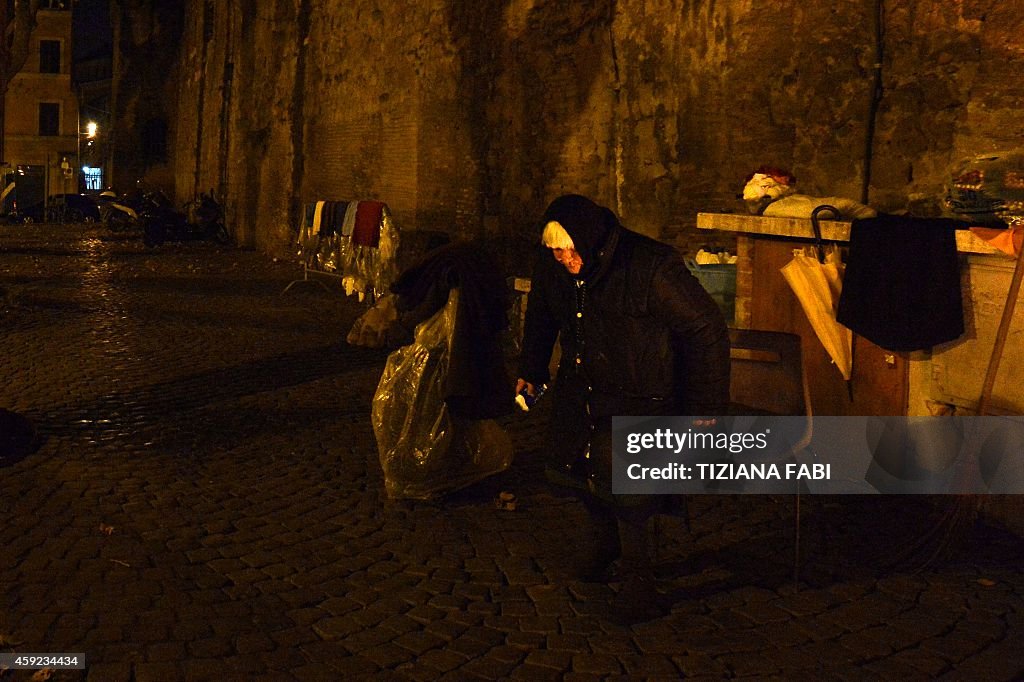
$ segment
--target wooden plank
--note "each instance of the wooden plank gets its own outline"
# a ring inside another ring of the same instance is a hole
[[[698,213],[697,227],[701,229],[715,229],[743,233],[813,239],[814,235],[810,219],[770,217],[752,215],[732,214]],[[820,220],[822,238],[831,241],[848,241],[851,223],[847,221]]]
[[[700,229],[732,231],[739,234],[760,235],[767,235],[805,240],[813,240],[814,236],[810,219],[772,217],[736,214],[698,213],[696,226]],[[955,231],[958,251],[966,253],[993,254],[1004,254],[968,230],[959,230]],[[827,241],[848,242],[851,224],[847,221],[820,220],[820,225],[823,239]]]

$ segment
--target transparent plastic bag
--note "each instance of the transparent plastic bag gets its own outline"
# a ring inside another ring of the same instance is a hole
[[[397,321],[396,296],[391,293],[379,299],[369,310],[356,319],[346,338],[347,343],[351,345],[373,348],[380,348],[386,345],[389,330]]]
[[[332,254],[332,260],[337,270],[344,275],[363,283],[362,287],[356,290],[374,294],[378,298],[386,294],[390,286],[397,278],[397,251],[400,241],[399,231],[388,208],[385,204],[382,208],[379,241],[377,246],[363,246],[355,244],[348,238],[342,239]]]
[[[953,214],[982,225],[996,221],[1014,224],[1024,222],[1024,147],[1012,150],[980,154],[960,160],[951,170],[951,180],[946,189],[945,208]]]
[[[458,304],[458,289],[453,289],[444,308],[416,327],[414,342],[393,352],[388,359],[372,403],[372,421],[388,497],[427,499],[462,488],[508,468],[513,454],[511,439],[494,420],[456,420],[450,416],[444,397],[451,342]]]

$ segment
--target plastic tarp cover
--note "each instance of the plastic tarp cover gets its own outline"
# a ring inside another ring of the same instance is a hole
[[[388,496],[394,498],[430,499],[465,487],[508,468],[512,461],[513,449],[509,435],[493,420],[466,421],[450,417],[443,394],[448,369],[450,347],[458,305],[458,289],[453,289],[445,306],[433,316],[416,327],[413,343],[394,351],[388,358],[372,403],[372,422]]]
[[[387,345],[389,329],[395,324],[397,319],[396,298],[395,294],[387,294],[377,300],[375,304],[355,320],[346,338],[347,343],[351,345],[373,348],[381,348]]]
[[[1016,224],[1024,223],[1024,147],[1010,150],[980,154],[960,160],[952,169],[950,182],[946,190],[945,207],[955,215],[964,217],[969,220],[987,224],[994,221]]]

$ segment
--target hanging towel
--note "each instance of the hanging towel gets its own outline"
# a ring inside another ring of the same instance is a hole
[[[326,201],[317,201],[316,204],[314,214],[313,223],[309,233],[310,237],[314,237],[318,236],[321,228],[323,216],[323,208]]]
[[[331,233],[331,218],[334,201],[324,201],[322,206],[320,223],[319,234],[321,238],[329,237]]]
[[[333,221],[335,228],[335,234],[340,235],[343,233],[343,225],[349,202],[345,201],[336,201],[334,210]]]
[[[341,235],[347,237],[351,237],[353,232],[358,206],[360,202],[356,201],[348,202],[343,220]]]
[[[337,234],[341,234],[345,210],[347,206],[347,202],[333,201],[329,201],[325,203],[323,211],[323,216],[320,233],[322,237],[330,237]]]
[[[379,245],[381,224],[382,223],[384,203],[377,201],[360,201],[357,209],[352,236],[352,245],[366,246],[375,248]]]
[[[955,230],[970,227],[967,223],[949,219],[928,219],[889,215],[852,221],[849,254],[837,316],[839,322],[884,349],[895,351],[909,351],[925,349],[960,337],[964,331],[963,311]]]

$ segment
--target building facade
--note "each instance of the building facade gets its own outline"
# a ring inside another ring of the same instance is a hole
[[[71,78],[72,54],[72,14],[69,3],[51,3],[38,12],[36,26],[30,41],[30,54],[21,71],[13,76],[6,94],[4,125],[4,153],[5,171],[22,177],[29,176],[37,200],[53,194],[77,192],[79,185],[79,108]],[[28,197],[21,197],[18,201],[27,202]]]

